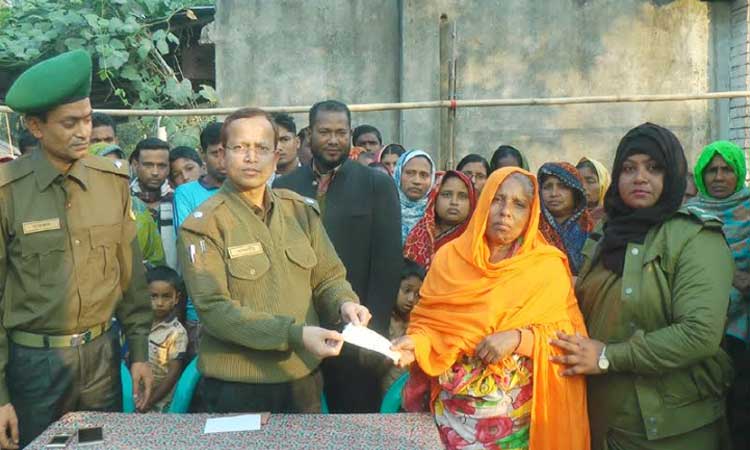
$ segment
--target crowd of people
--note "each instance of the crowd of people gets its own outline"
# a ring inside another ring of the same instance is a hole
[[[467,154],[455,168],[440,169],[429,152],[387,142],[373,125],[353,126],[349,107],[335,99],[318,102],[309,111],[308,126],[299,130],[292,116],[245,107],[201,130],[200,149],[177,147],[155,137],[144,138],[130,151],[119,146],[116,121],[90,109],[91,60],[85,52],[75,50],[41,63],[20,75],[5,100],[25,117],[24,156],[0,167],[0,312],[0,447],[24,446],[65,412],[79,409],[120,410],[119,369],[121,357],[129,363],[138,412],[166,412],[182,370],[195,357],[202,377],[191,406],[193,411],[305,413],[357,413],[378,412],[384,394],[401,378],[403,411],[432,413],[443,444],[449,449],[647,449],[748,447],[750,352],[750,203],[744,150],[727,140],[710,143],[701,152],[691,173],[679,139],[668,129],[648,122],[635,127],[613,146],[613,169],[585,155],[575,164],[550,160],[533,172],[522,150],[500,144],[488,160],[480,154]],[[379,354],[344,343],[341,331],[346,323],[369,327],[390,339],[401,358],[396,364]],[[49,70],[70,74],[42,97],[35,95]]]

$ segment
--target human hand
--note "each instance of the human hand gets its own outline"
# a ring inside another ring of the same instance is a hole
[[[415,345],[413,340],[410,336],[406,335],[392,341],[391,350],[399,353],[401,355],[397,363],[396,361],[396,366],[400,368],[405,368],[415,361]]]
[[[340,352],[344,342],[342,335],[336,331],[314,326],[304,326],[302,332],[302,339],[304,347],[312,354],[321,359],[333,356],[337,356]]]
[[[19,449],[19,432],[18,421],[14,407],[10,402],[0,407],[0,448],[5,449]]]
[[[568,366],[561,374],[563,376],[586,375],[600,374],[602,371],[598,365],[599,356],[605,344],[599,341],[582,336],[578,334],[574,335],[568,335],[561,332],[557,332],[558,339],[552,339],[549,343],[565,351],[566,355],[556,355],[551,357],[552,362]]]
[[[145,411],[146,406],[149,404],[153,385],[153,375],[148,362],[135,362],[131,364],[131,373],[133,389],[133,397],[137,411]]]
[[[367,326],[372,316],[367,308],[364,306],[354,302],[344,302],[340,309],[341,317],[344,323],[350,323],[357,326]]]
[[[514,329],[493,334],[485,337],[476,348],[475,355],[479,358],[486,364],[495,364],[499,362],[507,356],[514,352],[519,345],[521,340],[521,334],[520,330]]]

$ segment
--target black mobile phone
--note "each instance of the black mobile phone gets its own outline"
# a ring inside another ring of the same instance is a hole
[[[65,448],[71,439],[73,435],[69,433],[60,433],[54,435],[48,442],[45,447],[49,449],[61,448]]]
[[[78,444],[81,445],[101,443],[104,441],[103,436],[103,431],[102,427],[91,427],[89,428],[81,428],[77,430],[78,438]]]

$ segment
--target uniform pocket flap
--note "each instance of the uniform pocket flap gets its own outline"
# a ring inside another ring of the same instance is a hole
[[[312,248],[306,243],[301,243],[286,248],[285,252],[288,258],[293,262],[303,268],[308,269],[312,269],[317,263],[317,258]]]
[[[121,237],[121,225],[99,225],[90,227],[90,236],[92,248],[103,246],[112,246],[120,243]]]
[[[227,264],[229,272],[232,276],[239,279],[256,280],[263,276],[270,269],[270,262],[265,253],[262,253],[253,255],[238,257],[230,259]]]
[[[28,256],[40,254],[45,254],[57,251],[64,251],[67,237],[63,230],[51,230],[20,237],[21,251],[23,256]]]

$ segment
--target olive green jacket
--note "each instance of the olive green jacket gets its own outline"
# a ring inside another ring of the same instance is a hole
[[[720,222],[693,209],[683,209],[672,218],[649,231],[643,245],[630,243],[627,248],[623,276],[605,287],[593,281],[604,274],[599,258],[597,242],[602,234],[594,232],[582,251],[586,259],[576,283],[576,291],[591,337],[605,343],[610,366],[608,374],[589,377],[589,397],[593,437],[596,432],[595,422],[610,413],[608,427],[628,428],[626,418],[637,419],[640,430],[628,430],[643,433],[650,440],[682,434],[716,421],[724,413],[724,396],[732,381],[732,367],[728,356],[720,347],[726,321],[729,296],[734,270],[733,258],[722,234]],[[593,405],[608,404],[615,411],[596,411]],[[607,397],[618,401],[607,403]]]
[[[188,292],[203,325],[203,332],[199,349],[199,368],[203,375],[228,381],[252,383],[280,383],[302,378],[318,367],[320,361],[305,349],[302,343],[302,326],[340,322],[340,306],[347,301],[358,302],[358,298],[345,278],[346,272],[322,225],[316,203],[287,190],[267,190],[266,198],[268,205],[264,220],[249,201],[229,183],[225,182],[219,192],[202,204],[184,220],[179,233],[178,254]]]
[[[127,164],[98,156],[89,155],[75,162],[65,177],[55,169],[41,150],[0,167],[0,310],[1,314],[0,339],[0,405],[9,402],[4,370],[8,360],[8,331],[17,330],[40,334],[63,335],[74,334],[107,322],[116,314],[126,333],[133,361],[148,362],[148,337],[153,316],[146,284],[141,254],[136,237],[135,217],[131,209]]]

